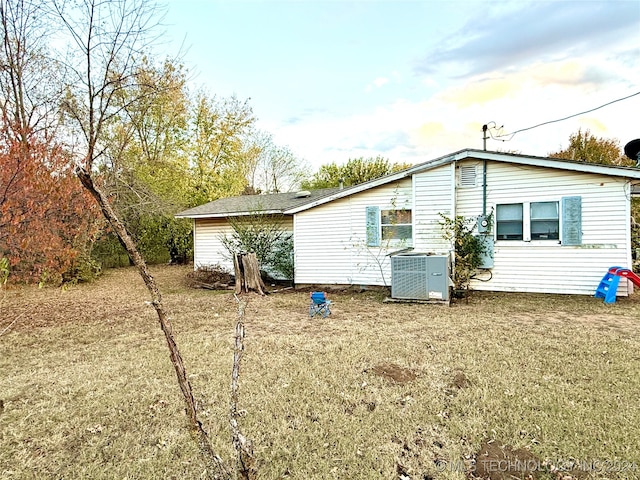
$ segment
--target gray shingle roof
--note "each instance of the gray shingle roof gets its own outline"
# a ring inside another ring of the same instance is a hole
[[[256,195],[246,195],[233,197],[223,198],[186,210],[177,214],[176,217],[191,218],[223,217],[260,212],[267,213],[281,213],[290,209],[303,206],[340,190],[337,188],[329,188],[325,189],[313,190],[307,192],[309,196],[300,196],[298,192]]]

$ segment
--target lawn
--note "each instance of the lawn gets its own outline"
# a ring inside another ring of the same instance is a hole
[[[594,297],[475,293],[468,302],[450,306],[384,303],[381,292],[331,292],[333,314],[327,319],[308,319],[308,292],[288,291],[265,296],[249,295],[245,321],[247,334],[240,389],[241,427],[254,444],[261,479],[465,479],[483,453],[515,455],[540,463],[535,478],[563,478],[546,472],[556,468],[574,478],[639,478],[640,470],[640,293],[609,306]],[[0,296],[0,405],[0,478],[129,479],[204,478],[204,467],[186,424],[183,403],[160,328],[142,283],[134,269],[109,270],[96,282],[64,289],[12,288]],[[189,288],[185,281],[188,268],[164,266],[152,270],[162,288],[205,425],[215,449],[227,462],[233,458],[228,419],[234,324],[238,312],[233,294]],[[495,462],[491,473],[494,479],[505,465]]]

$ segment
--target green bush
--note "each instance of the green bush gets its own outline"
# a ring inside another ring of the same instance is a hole
[[[444,238],[452,242],[454,247],[455,257],[455,262],[453,275],[454,289],[459,290],[468,289],[469,284],[479,266],[482,264],[482,260],[487,248],[481,237],[473,234],[473,231],[476,225],[476,219],[461,216],[457,216],[453,219],[446,216],[440,212],[442,220],[440,223],[443,229]]]
[[[255,253],[260,266],[261,270],[271,277],[279,276],[292,281],[294,270],[293,247],[293,238],[291,233],[284,228],[284,220],[283,216],[264,215],[256,213],[245,217],[232,218],[228,219],[235,232],[230,235],[221,235],[220,239],[231,256],[248,252]]]

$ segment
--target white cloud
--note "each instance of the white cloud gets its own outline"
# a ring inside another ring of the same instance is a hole
[[[379,88],[388,83],[389,83],[389,79],[385,77],[379,77],[375,79],[373,83],[375,86]]]
[[[378,77],[375,79],[365,87],[365,91],[366,93],[370,93],[376,89],[381,87],[389,83],[390,82],[389,78],[385,77]]]
[[[354,157],[382,155],[395,162],[422,162],[465,148],[482,149],[482,125],[492,121],[504,126],[503,134],[585,111],[634,92],[622,83],[607,83],[591,82],[588,74],[589,68],[576,61],[532,65],[509,74],[476,77],[461,85],[452,86],[418,102],[401,99],[363,112],[341,117],[315,117],[301,124],[281,126],[275,129],[277,139],[282,140],[295,151],[302,152],[316,170],[320,165],[335,161],[342,162]],[[510,141],[488,140],[489,150],[516,151],[526,154],[545,156],[566,146],[570,134],[582,127],[599,136],[619,139],[622,145],[638,136],[635,119],[640,108],[640,95],[584,115],[516,134]],[[636,67],[634,76],[640,75]]]
[[[382,64],[384,75],[366,81],[365,93],[380,92],[359,103],[337,92],[335,97],[343,99],[339,109],[326,108],[322,115],[311,112],[295,124],[273,124],[269,127],[278,142],[289,145],[315,167],[334,161],[341,162],[353,157],[382,155],[396,162],[423,162],[463,148],[482,148],[482,125],[494,121],[508,133],[585,111],[640,90],[639,36],[637,26],[640,15],[636,2],[576,2],[530,2],[522,9],[519,2],[511,2],[506,12],[502,5],[488,8],[486,17],[452,29],[452,35],[431,47],[417,68],[417,78],[401,77],[402,66]],[[640,135],[637,130],[640,96],[592,112],[518,133],[511,138],[490,139],[487,145],[490,150],[506,150],[542,156],[566,147],[570,135],[582,127],[599,136],[619,139],[622,145]],[[329,112],[351,108],[353,113],[340,116]],[[416,47],[407,43],[402,51]],[[410,68],[407,58],[404,68]]]
[[[416,67],[419,72],[430,74],[442,73],[447,69],[451,76],[470,74],[479,74],[496,70],[506,70],[535,61],[544,62],[577,57],[594,52],[609,52],[614,45],[624,45],[632,34],[637,38],[637,26],[640,15],[636,1],[599,2],[587,1],[567,2],[533,2],[515,10],[501,10],[496,14],[489,13],[481,19],[473,18],[469,23],[453,33],[425,55]]]

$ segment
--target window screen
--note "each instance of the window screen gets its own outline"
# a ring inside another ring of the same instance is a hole
[[[497,239],[506,240],[523,240],[523,204],[519,203],[520,204],[505,204],[496,206],[496,231]]]
[[[532,202],[530,205],[530,217],[531,239],[546,240],[544,239],[555,240],[559,239],[559,207],[558,202]]]
[[[381,210],[382,239],[387,240],[391,239],[398,240],[412,240],[412,219],[411,210]]]

